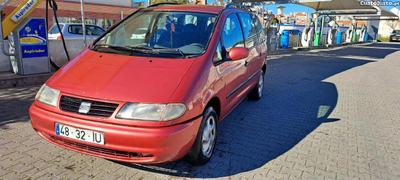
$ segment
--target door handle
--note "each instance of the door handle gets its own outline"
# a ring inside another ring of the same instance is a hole
[[[249,64],[249,62],[247,61],[245,61],[245,64],[244,64],[246,68]]]

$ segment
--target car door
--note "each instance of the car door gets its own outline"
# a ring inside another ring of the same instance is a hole
[[[228,111],[235,107],[244,97],[246,94],[242,93],[242,88],[244,83],[246,79],[246,68],[245,64],[247,59],[233,61],[229,59],[228,51],[234,47],[244,47],[244,42],[242,30],[240,26],[240,22],[236,14],[231,14],[226,19],[224,27],[222,31],[221,46],[221,50],[222,58],[224,59],[223,63],[219,64],[217,68],[222,75],[225,80],[225,85],[224,89],[226,100],[226,107]]]
[[[258,48],[259,42],[258,34],[257,25],[253,19],[253,14],[245,13],[239,13],[240,20],[242,25],[245,43],[245,47],[249,49],[249,55],[246,59],[245,65],[247,68],[246,85],[247,89],[245,90],[252,90],[249,87],[255,84],[257,78],[255,78],[259,72],[262,66],[262,54],[260,50],[260,48]]]
[[[265,32],[258,16],[254,15],[252,18],[254,26],[256,27],[257,37],[256,47],[258,56],[256,63],[251,64],[249,65],[249,69],[252,69],[252,72],[255,73],[255,72],[260,70],[265,63],[266,65],[267,51],[267,47],[266,43]]]

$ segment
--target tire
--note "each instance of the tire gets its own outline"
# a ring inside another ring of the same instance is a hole
[[[204,113],[203,114],[203,118],[195,141],[192,147],[189,151],[185,158],[186,161],[191,164],[196,165],[203,165],[207,163],[211,158],[212,157],[216,142],[217,138],[217,132],[218,116],[216,112],[213,107],[207,107]],[[211,137],[207,142],[206,137]]]
[[[249,93],[248,98],[251,100],[257,101],[261,99],[263,94],[264,86],[264,74],[263,70],[260,71],[260,75],[258,81],[258,82],[255,88]]]

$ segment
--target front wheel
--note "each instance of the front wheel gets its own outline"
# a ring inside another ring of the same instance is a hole
[[[256,86],[249,94],[248,97],[250,100],[254,100],[256,101],[261,99],[263,94],[264,86],[264,73],[262,69],[260,72],[260,73],[257,85]]]
[[[208,107],[203,114],[203,118],[195,141],[194,144],[185,158],[188,162],[194,165],[203,165],[207,163],[211,158],[215,147],[217,136],[217,130],[218,116],[216,112],[213,107]]]

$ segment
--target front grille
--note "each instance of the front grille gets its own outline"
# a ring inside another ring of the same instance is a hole
[[[120,151],[109,149],[93,146],[80,143],[79,143],[55,136],[42,133],[44,135],[48,137],[48,139],[60,145],[69,147],[70,148],[90,153],[97,154],[103,156],[112,158],[125,159],[149,158],[154,157],[152,154],[145,154],[133,152]]]
[[[82,114],[83,113],[79,113],[79,109],[82,102],[87,102],[91,103],[91,106],[89,112],[83,115],[95,116],[106,117],[110,117],[116,109],[118,106],[118,104],[109,103],[96,101],[89,100],[77,98],[66,96],[62,96],[60,102],[60,106],[61,110],[74,113]]]

